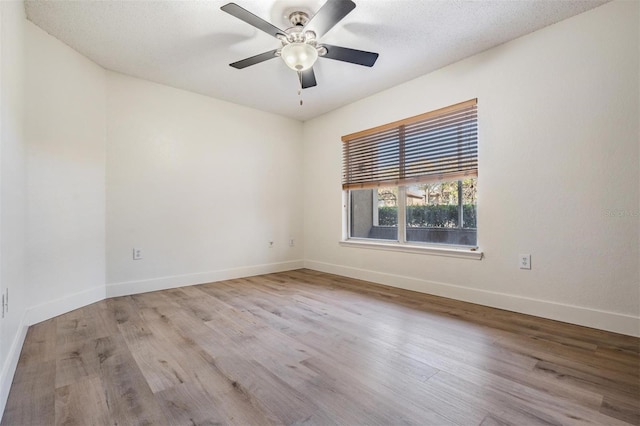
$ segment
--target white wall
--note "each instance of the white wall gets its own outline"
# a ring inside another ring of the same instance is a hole
[[[24,46],[23,42],[24,10],[22,2],[10,1],[0,1],[0,293],[9,290],[9,311],[1,321],[0,328],[0,412],[3,412],[11,381],[26,332],[25,316],[28,305],[24,266],[25,258],[25,142],[22,129],[23,123],[23,62]]]
[[[639,11],[637,2],[613,2],[304,123],[305,209],[305,266],[313,268],[459,299],[630,334],[640,334],[639,211]],[[341,236],[341,136],[477,97],[479,110],[479,244],[486,257],[480,261],[337,246]],[[517,254],[532,253],[532,271],[517,269]]]
[[[105,294],[105,193],[106,71],[28,21],[25,28],[26,55],[25,118],[25,134],[28,145],[27,181],[28,185],[27,279],[33,291],[29,301],[31,309],[28,322],[34,323],[104,298]]]
[[[108,73],[107,192],[107,295],[118,295],[302,267],[302,225],[302,123],[290,119],[114,73]],[[132,260],[133,247],[143,249],[143,260]],[[295,247],[289,247],[289,238],[295,238]],[[274,241],[274,248],[268,248],[268,241]]]

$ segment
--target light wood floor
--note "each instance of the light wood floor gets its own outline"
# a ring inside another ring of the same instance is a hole
[[[563,424],[623,425],[640,424],[639,339],[372,284],[307,270],[301,270],[105,300],[30,327],[28,332],[1,425],[99,425],[324,424],[514,425]]]

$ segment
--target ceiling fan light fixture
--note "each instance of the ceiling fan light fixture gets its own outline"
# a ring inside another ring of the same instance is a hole
[[[295,71],[303,71],[312,67],[318,57],[318,53],[315,47],[309,44],[294,42],[283,46],[280,55],[288,67]]]

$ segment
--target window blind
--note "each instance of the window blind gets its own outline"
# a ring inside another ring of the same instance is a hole
[[[477,154],[477,98],[468,101],[374,128],[343,136],[343,172],[342,185],[343,189],[359,189],[420,183],[457,180],[467,177],[477,176],[478,163]]]

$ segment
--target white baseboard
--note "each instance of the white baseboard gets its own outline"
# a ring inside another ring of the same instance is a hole
[[[28,328],[27,317],[27,312],[25,311],[21,319],[16,333],[11,343],[11,345],[0,374],[0,421],[2,420],[13,379],[27,332]]]
[[[264,274],[280,272],[303,268],[304,264],[303,260],[295,260],[284,262],[266,264],[192,274],[179,275],[142,280],[107,284],[106,289],[106,297],[108,298],[148,292],[173,288],[207,283]]]
[[[640,317],[598,310],[509,294],[488,291],[444,283],[350,267],[310,260],[305,260],[304,264],[305,268],[368,281],[376,283],[434,295],[516,312],[599,329],[633,336],[640,337]]]
[[[31,307],[27,311],[27,324],[32,325],[51,318],[105,299],[105,289],[103,284],[80,292],[78,292]]]

